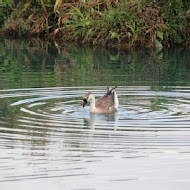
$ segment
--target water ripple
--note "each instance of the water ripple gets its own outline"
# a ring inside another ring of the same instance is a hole
[[[48,178],[52,179],[69,178],[76,180],[82,179],[82,176],[87,176],[92,183],[92,176],[98,177],[104,182],[108,181],[112,183],[122,182],[134,180],[147,180],[142,177],[151,178],[151,174],[160,171],[159,167],[164,168],[163,164],[166,162],[171,168],[173,164],[179,163],[178,160],[183,158],[184,166],[189,166],[190,150],[190,87],[169,87],[155,90],[148,86],[132,87],[118,87],[117,91],[120,103],[119,112],[112,114],[91,114],[88,107],[82,108],[82,97],[89,91],[93,92],[98,97],[104,94],[106,87],[96,86],[98,87],[70,87],[22,89],[1,90],[0,99],[4,102],[1,115],[0,128],[0,147],[2,154],[0,160],[1,179],[0,182],[8,182]],[[148,168],[152,163],[151,158],[155,159],[154,162],[158,167],[153,167],[153,171],[148,174],[142,170],[136,172],[135,168],[132,167],[134,160],[140,160],[146,163]],[[112,175],[110,167],[115,168],[115,173]],[[184,180],[176,176],[176,181]],[[120,173],[117,173],[117,165],[120,169]],[[175,163],[169,162],[172,157]],[[131,171],[130,173],[135,175],[128,175],[127,171]],[[109,179],[105,177],[107,175]]]

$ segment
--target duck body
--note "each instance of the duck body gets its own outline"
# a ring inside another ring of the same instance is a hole
[[[113,87],[115,88],[108,88],[107,93],[105,93],[105,95],[101,97],[100,97],[96,102],[95,97],[91,92],[89,92],[84,96],[83,101],[84,101],[83,108],[89,101],[90,103],[90,112],[95,113],[107,113],[116,112],[118,108],[119,104],[118,98],[116,93],[114,89],[117,87]]]

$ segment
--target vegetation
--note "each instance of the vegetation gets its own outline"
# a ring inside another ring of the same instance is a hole
[[[29,36],[38,36],[50,38],[58,42],[69,41],[85,44],[107,46],[123,48],[132,46],[159,47],[166,46],[168,47],[174,44],[181,44],[190,45],[190,0],[137,0],[133,1],[129,0],[82,0],[78,1],[51,0],[24,0],[21,2],[17,0],[0,0],[0,14],[1,18],[0,23],[5,35],[14,37]]]

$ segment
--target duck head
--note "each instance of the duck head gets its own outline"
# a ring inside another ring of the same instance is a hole
[[[88,102],[90,102],[92,93],[90,92],[88,92],[83,98],[83,109],[85,107]]]

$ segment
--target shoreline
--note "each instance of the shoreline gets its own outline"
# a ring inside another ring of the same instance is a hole
[[[80,2],[54,4],[50,5],[37,3],[38,2],[22,3],[13,3],[4,16],[3,24],[1,23],[1,33],[8,38],[23,38],[40,37],[48,40],[50,39],[60,44],[66,42],[85,45],[106,47],[122,49],[127,49],[133,47],[156,48],[170,47],[176,45],[189,46],[190,42],[190,10],[188,10],[190,2],[185,4],[181,1],[177,2],[174,1],[170,3],[159,1],[154,1],[138,0],[133,2],[119,1],[91,1],[91,3],[86,3]],[[8,5],[0,8],[5,11]]]

